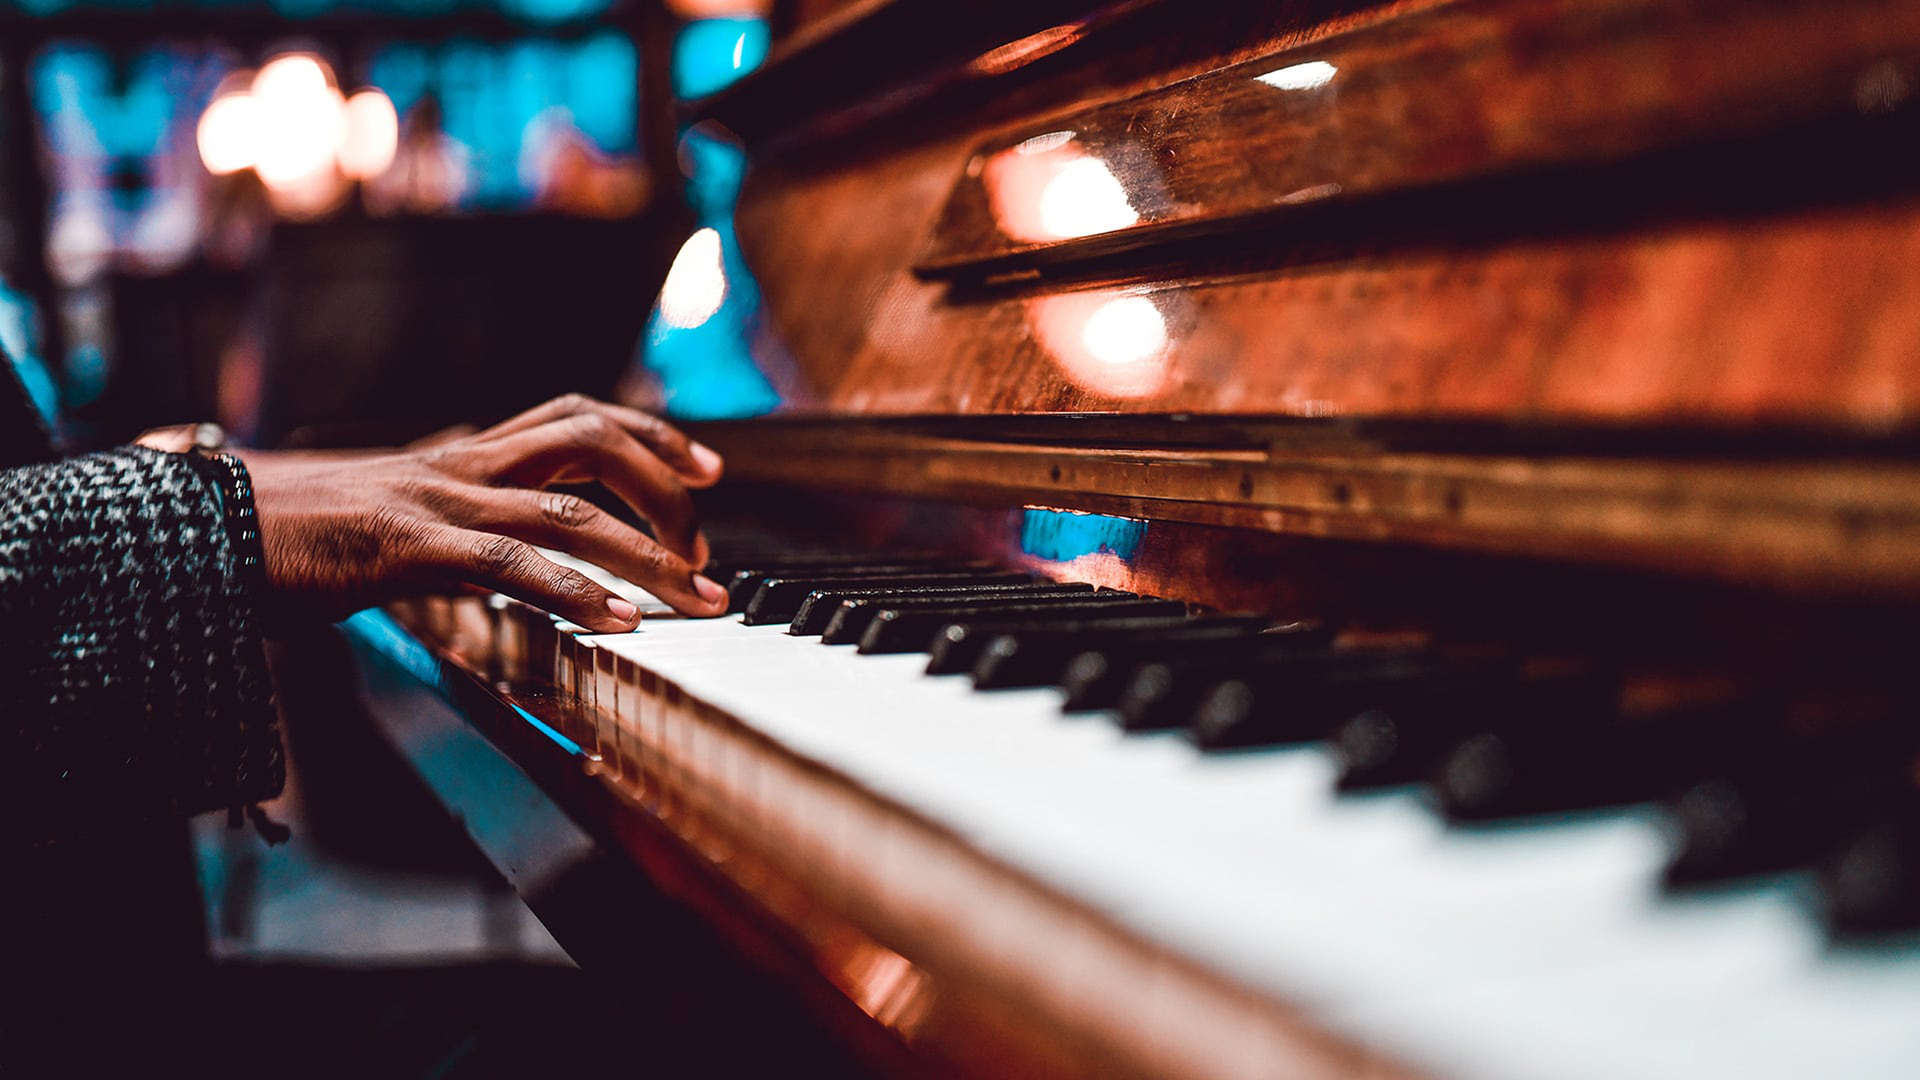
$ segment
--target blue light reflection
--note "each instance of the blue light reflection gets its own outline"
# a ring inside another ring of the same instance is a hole
[[[47,16],[69,11],[110,12],[133,14],[176,11],[247,14],[267,9],[287,19],[300,20],[341,13],[417,18],[463,13],[495,12],[531,23],[553,24],[581,20],[607,12],[612,0],[163,0],[0,0],[0,11],[17,11],[30,16]]]
[[[446,686],[439,664],[430,650],[411,635],[381,609],[371,608],[355,613],[342,622],[343,629],[364,641],[409,674],[431,688],[444,691]],[[516,714],[570,755],[581,756],[583,752],[580,746],[517,704],[508,703]]]
[[[58,426],[60,404],[57,387],[41,355],[37,307],[30,297],[0,280],[0,352],[4,352],[42,420],[50,430]]]
[[[368,80],[388,94],[403,117],[430,93],[439,101],[443,132],[467,150],[471,181],[461,200],[469,208],[518,206],[530,202],[538,185],[527,152],[529,134],[545,123],[568,123],[607,155],[629,154],[635,149],[639,57],[630,39],[608,30],[575,42],[532,39],[496,44],[461,38],[433,47],[402,41],[385,46],[370,59]]]
[[[1141,520],[1072,511],[1028,507],[1024,513],[1021,531],[1021,550],[1027,555],[1044,560],[1064,562],[1087,556],[1109,556],[1125,561],[1133,558],[1146,534],[1148,523]]]
[[[676,39],[673,57],[673,85],[676,96],[683,100],[701,97],[718,91],[759,66],[765,59],[770,43],[769,27],[764,19],[744,17],[699,20],[689,23]]]
[[[761,292],[743,257],[734,226],[734,210],[747,169],[746,153],[737,143],[703,130],[686,131],[680,143],[682,165],[687,175],[686,194],[696,227],[680,250],[652,312],[641,345],[640,364],[658,381],[667,413],[680,419],[732,419],[763,415],[780,405],[781,397],[755,361],[754,339],[761,326]],[[765,57],[768,35],[763,19],[716,19],[689,23],[675,43],[673,79],[677,94],[684,99],[713,92],[759,64]]]

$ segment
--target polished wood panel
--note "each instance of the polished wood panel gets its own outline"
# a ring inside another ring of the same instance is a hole
[[[945,135],[989,118],[1031,117],[1043,105],[1028,89],[1066,73],[1086,105],[1330,34],[1383,12],[1427,6],[1442,0],[1218,0],[1203,6],[1158,0],[1082,0],[1034,6],[1002,3],[940,4],[927,0],[837,0],[813,22],[783,23],[792,39],[778,41],[769,62],[725,90],[687,106],[691,122],[711,122],[745,139],[757,152],[833,144],[833,154],[864,152],[890,128]],[[795,76],[808,66],[828,72],[823,81]]]
[[[1510,186],[1471,198],[1324,220],[1301,233],[1248,231],[1146,267],[1105,265],[1063,281],[1049,277],[977,290],[924,281],[911,272],[954,182],[996,122],[1008,137],[1033,131],[1052,103],[1087,109],[1085,72],[1025,85],[1013,101],[1030,119],[977,119],[931,129],[893,126],[867,144],[814,156],[793,151],[759,160],[739,213],[739,235],[767,302],[756,351],[785,394],[789,412],[877,414],[1107,411],[1524,420],[1536,423],[1783,423],[1854,430],[1907,430],[1920,406],[1920,284],[1910,272],[1920,237],[1910,138],[1887,148],[1892,158],[1821,158],[1817,139],[1784,158],[1767,158],[1774,145],[1716,146],[1570,186]],[[1339,40],[1421,12],[1417,4],[1332,22]],[[1290,24],[1255,44],[1329,41]],[[1838,23],[1885,7],[1871,0],[1834,7]],[[1835,190],[1819,176],[1868,178],[1869,190]],[[1151,51],[1108,59],[1119,70],[1146,64]],[[1168,75],[1189,73],[1204,60],[1182,60]],[[1746,200],[1765,187],[1779,200]]]
[[[1222,413],[1599,423],[1802,424],[1869,432],[1910,428],[1920,401],[1920,286],[1910,272],[1920,240],[1913,138],[1874,145],[1871,135],[1908,122],[1897,114],[1796,130],[1788,141],[1714,142],[1631,160],[1626,170],[1524,170],[1502,186],[1444,185],[1431,199],[1367,204],[1365,213],[1310,213],[1277,229],[1253,229],[1152,251],[1146,265],[1121,259],[979,289],[919,280],[912,270],[975,146],[1057,128],[1055,121],[1250,57],[1387,34],[1383,27],[1448,13],[1509,8],[1464,2],[1386,6],[1304,27],[1278,8],[1263,25],[1235,10],[1190,30],[1167,5],[1154,6],[1023,73],[1006,96],[965,114],[910,112],[851,143],[789,148],[758,158],[738,216],[739,236],[767,303],[755,349],[794,412],[879,415],[1032,412]],[[1781,118],[1720,115],[1670,68],[1625,66],[1618,99],[1664,105],[1631,113],[1650,124],[1635,138],[1661,138],[1661,114],[1755,130]],[[1808,3],[1759,5],[1666,5],[1712,32],[1778,11],[1810,21]],[[1875,63],[1814,89],[1829,103],[1865,85],[1890,94],[1920,77]],[[1892,11],[1880,0],[1822,6],[1857,48],[1858,14]],[[1528,43],[1488,29],[1509,51],[1495,65],[1523,65]],[[1081,51],[1116,39],[1130,44],[1090,65]],[[1204,110],[1181,115],[1202,127],[1214,121]]]
[[[1382,194],[1514,172],[1597,162],[1685,143],[1746,138],[1762,132],[1896,111],[1906,105],[1920,61],[1920,7],[1897,0],[1837,5],[1821,0],[1784,4],[1669,2],[1665,0],[1489,0],[1419,10],[1158,90],[1002,134],[974,151],[942,210],[917,269],[927,275],[977,274],[1149,245],[1175,235],[1231,232]]]
[[[817,33],[821,25],[835,20],[853,17],[855,13],[890,0],[777,0],[772,6],[771,20],[774,24],[777,39],[783,40],[797,37],[800,32]]]
[[[788,196],[824,218],[821,239],[795,237],[761,261],[785,289],[767,289],[776,336],[762,343],[793,358],[791,410],[890,415],[1005,412],[1260,413],[1299,417],[1402,417],[1560,422],[1830,425],[1864,432],[1905,429],[1920,416],[1920,243],[1920,205],[1909,201],[1807,211],[1772,218],[1673,223],[1649,231],[1521,240],[1503,245],[1366,254],[1240,274],[1084,287],[1052,287],[959,299],[912,277],[899,257],[902,241],[857,224],[864,213],[909,215],[915,190],[905,187],[843,200],[824,188]]]
[[[747,138],[758,138],[807,122],[818,114],[840,109],[868,112],[870,100],[893,95],[919,96],[927,84],[938,84],[982,54],[1055,26],[1072,26],[1093,16],[1103,5],[1094,0],[982,0],[960,5],[943,0],[863,0],[824,11],[780,39],[760,68],[706,98],[688,104],[687,117],[696,122],[711,121]]]

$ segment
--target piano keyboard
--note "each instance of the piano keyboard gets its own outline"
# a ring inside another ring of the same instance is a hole
[[[1899,737],[1771,738],[1735,762],[1722,735],[1754,718],[1722,702],[1622,719],[1612,674],[1587,666],[1407,641],[1348,644],[1326,627],[1197,613],[1174,601],[1043,583],[999,569],[912,556],[875,565],[847,557],[781,566],[778,559],[719,560],[737,614],[718,620],[681,619],[640,590],[584,565],[645,609],[634,633],[594,636],[518,607],[521,632],[553,640],[526,653],[583,701],[591,729],[574,733],[607,773],[641,790],[668,778],[678,800],[855,883],[886,878],[895,902],[1002,950],[1040,927],[963,890],[939,860],[909,858],[908,845],[771,767],[777,757],[808,763],[1144,942],[1291,1009],[1310,1024],[1428,1075],[1497,1078],[1920,1076],[1920,953],[1903,933],[1920,922],[1911,772],[1911,745]],[[1148,1053],[1225,1077],[1273,1072],[1259,1040],[1206,1039],[1216,1018],[1184,1014],[1165,993],[1094,995],[1102,962],[1061,933],[1039,996],[1129,1028]],[[1651,800],[1684,789],[1677,818]],[[1879,756],[1828,751],[1833,744],[1878,746]],[[1794,791],[1796,760],[1820,763]]]

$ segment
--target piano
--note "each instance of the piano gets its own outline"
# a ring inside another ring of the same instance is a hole
[[[698,326],[731,294],[754,292],[743,362],[780,403],[769,415],[690,424],[729,464],[703,508],[733,615],[683,620],[624,582],[647,615],[635,633],[594,636],[503,597],[419,597],[348,621],[366,668],[425,682],[457,708],[451,725],[388,709],[387,730],[583,966],[620,933],[620,903],[579,886],[581,866],[624,865],[688,905],[881,1075],[1111,1077],[1894,1077],[1920,1073],[1920,740],[1911,655],[1920,621],[1920,5],[1899,0],[1117,0],[812,0],[784,5],[768,62],[685,117],[751,163],[736,215],[738,262],[690,245],[661,302],[672,326]],[[480,784],[422,748],[464,738],[499,758],[498,783]]]

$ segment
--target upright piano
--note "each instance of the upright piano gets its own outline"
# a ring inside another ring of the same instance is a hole
[[[693,328],[749,293],[737,361],[780,405],[766,416],[691,424],[728,464],[704,511],[734,615],[687,621],[653,603],[636,633],[596,637],[500,597],[424,597],[349,622],[367,658],[434,684],[523,782],[511,799],[438,766],[425,771],[537,911],[594,909],[563,884],[586,861],[623,860],[699,912],[883,1073],[935,1076],[1272,1077],[1889,1077],[1920,1075],[1920,737],[1912,677],[1920,609],[1920,5],[1907,0],[978,0],[813,0],[788,5],[769,61],[685,118],[750,162],[728,252],[689,242],[660,300],[668,328]],[[617,910],[556,933],[586,964]],[[396,718],[402,748],[442,736]]]

